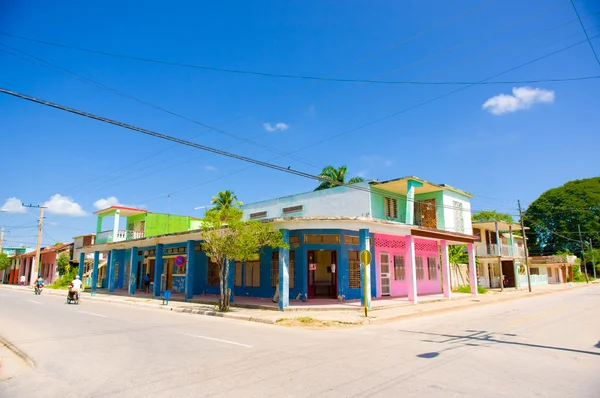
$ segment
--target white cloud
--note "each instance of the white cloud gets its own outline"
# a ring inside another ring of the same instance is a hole
[[[555,95],[554,91],[528,87],[514,87],[512,91],[512,95],[505,94],[501,94],[488,99],[482,106],[483,109],[489,111],[495,115],[499,115],[529,108],[536,103],[554,103]]]
[[[26,208],[22,206],[22,204],[21,200],[15,197],[12,197],[7,199],[2,207],[0,207],[0,210],[4,212],[15,213],[26,213]]]
[[[79,204],[75,202],[72,198],[67,196],[63,196],[59,194],[54,194],[56,195],[51,196],[49,200],[42,205],[47,208],[48,213],[64,215],[73,216],[82,216],[86,215],[86,213]]]
[[[134,208],[144,208],[144,205],[134,205],[124,204],[119,201],[117,197],[111,196],[112,197],[103,198],[99,199],[92,204],[96,209],[101,210],[106,209],[113,206],[125,207]]]
[[[283,131],[287,130],[289,127],[289,125],[280,122],[280,123],[275,124],[275,126],[273,126],[269,123],[263,123],[263,125],[266,131],[270,132]]]
[[[215,171],[218,169],[214,166],[208,165],[206,167],[205,165],[205,170],[210,171]]]

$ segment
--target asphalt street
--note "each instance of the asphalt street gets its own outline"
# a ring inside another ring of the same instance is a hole
[[[0,334],[32,358],[36,367],[0,384],[0,397],[288,397],[310,396],[343,397],[376,396],[431,397],[600,397],[600,285],[590,287],[499,303],[443,314],[405,320],[383,325],[321,330],[296,329],[243,321],[172,312],[84,299],[79,306],[68,304],[60,297],[0,288]]]

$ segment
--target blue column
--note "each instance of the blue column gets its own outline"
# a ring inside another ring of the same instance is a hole
[[[279,265],[278,263],[279,273],[278,283],[279,285],[279,293],[278,302],[279,310],[282,311],[289,306],[289,230],[283,229],[282,228],[281,233],[284,241],[288,246],[288,248],[279,248]]]
[[[81,252],[79,258],[79,266],[78,271],[79,279],[83,281],[83,276],[85,264],[85,253]]]
[[[414,208],[415,200],[414,202],[415,190],[416,187],[422,187],[423,183],[413,180],[408,180],[407,184],[406,211],[406,224],[413,225],[415,224],[414,215]],[[419,220],[419,226],[421,221]]]
[[[99,257],[100,253],[96,250],[94,253],[93,265],[91,283],[91,287],[92,291],[95,291],[97,287],[98,272],[99,262]]]
[[[115,280],[116,264],[118,261],[117,249],[112,249],[110,253],[110,258],[108,263],[108,267],[106,275],[108,291],[113,293],[115,289]]]
[[[225,266],[228,266],[228,277],[226,282],[228,290],[229,288],[230,290],[230,302],[234,302],[234,295],[235,285],[234,287],[235,281],[235,260],[230,260],[229,264],[225,263]]]
[[[194,249],[195,247],[195,241],[189,240],[187,242],[186,249],[187,257],[185,283],[185,301],[193,299],[194,281],[195,255]]]
[[[129,291],[128,291],[131,295],[135,294],[137,278],[138,256],[137,251],[138,253],[138,247],[131,247],[130,264],[130,268],[129,287]]]
[[[154,274],[154,285],[153,296],[161,296],[161,290],[162,274],[164,270],[163,253],[163,244],[157,244],[156,247],[155,263]]]
[[[361,305],[364,306],[366,301],[367,308],[370,310],[371,308],[371,285],[370,278],[371,274],[370,269],[371,268],[369,264],[363,264],[361,260],[361,301]],[[368,229],[360,229],[359,232],[360,250],[361,254],[364,250],[370,251],[370,237]],[[367,287],[365,290],[365,286]]]

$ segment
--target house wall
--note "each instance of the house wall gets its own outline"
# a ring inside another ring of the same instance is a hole
[[[451,232],[461,232],[465,234],[471,235],[472,233],[471,211],[470,198],[466,196],[453,191],[447,191],[443,191],[443,206],[444,215],[443,219],[445,224],[444,229]],[[463,228],[462,232],[456,225],[455,218],[454,201],[461,203],[463,206],[462,216],[463,222]]]
[[[189,217],[185,216],[171,215],[152,213],[146,213],[145,237],[157,236],[171,233],[184,232],[188,230],[189,224]]]
[[[385,202],[384,198],[387,197],[395,198],[397,202],[397,218],[391,220],[405,223],[406,220],[406,198],[401,195],[372,187],[371,188],[371,217],[384,220],[388,220],[385,214]]]
[[[371,212],[371,208],[370,204],[371,194],[368,192],[361,191],[347,187],[337,187],[324,190],[305,193],[259,202],[247,204],[243,206],[244,216],[247,220],[253,212],[267,211],[266,218],[274,218],[283,216],[282,209],[291,206],[303,205],[303,210],[296,213],[288,214],[288,216],[302,216],[306,217],[317,216],[345,216],[354,217],[358,216],[369,217]],[[360,183],[354,185],[359,186],[368,187],[368,183]]]

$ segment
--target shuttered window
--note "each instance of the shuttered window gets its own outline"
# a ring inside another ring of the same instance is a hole
[[[271,286],[276,287],[279,281],[279,254],[277,251],[272,253],[271,268]],[[295,282],[295,251],[289,251],[289,288],[294,288]]]
[[[398,281],[401,281],[405,279],[405,265],[404,256],[400,255],[395,255],[394,258],[394,279]]]
[[[360,265],[359,252],[354,250],[348,250],[349,268],[349,288],[360,288],[361,283],[360,282]]]
[[[417,256],[416,259],[416,279],[419,280],[423,280],[424,278],[424,272],[423,257],[419,256]]]
[[[431,280],[436,280],[437,278],[437,265],[436,258],[434,257],[428,257],[428,279]]]
[[[396,198],[384,197],[384,209],[385,217],[387,218],[396,219],[397,217],[397,202]]]
[[[260,287],[260,260],[255,261],[245,261],[245,281],[244,286],[249,287]]]

